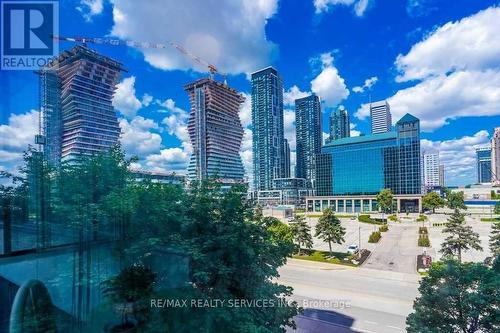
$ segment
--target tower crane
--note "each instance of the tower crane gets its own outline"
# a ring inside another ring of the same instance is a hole
[[[224,82],[226,85],[226,74],[219,71],[216,66],[199,57],[175,42],[169,41],[168,44],[144,42],[122,40],[116,39],[84,37],[68,37],[55,35],[51,35],[54,40],[81,43],[85,46],[89,43],[96,44],[101,44],[115,46],[125,46],[144,49],[166,49],[172,47],[199,64],[208,69],[208,71],[211,79],[217,74],[224,78]]]

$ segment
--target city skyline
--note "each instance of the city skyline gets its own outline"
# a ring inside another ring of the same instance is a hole
[[[142,29],[130,30],[135,21],[131,12],[133,5],[125,6],[123,2],[104,3],[101,9],[92,11],[78,0],[61,3],[61,11],[69,14],[61,18],[61,34],[100,36],[112,35],[127,40],[162,42],[166,38],[178,41],[191,51],[215,63],[228,75],[228,83],[246,96],[240,116],[244,130],[241,156],[248,176],[252,171],[250,111],[250,84],[247,73],[272,65],[282,74],[284,93],[284,137],[290,143],[292,170],[296,163],[295,125],[293,100],[314,91],[321,98],[323,113],[322,131],[328,134],[328,114],[342,104],[351,112],[351,134],[370,133],[366,107],[370,100],[388,99],[396,119],[408,111],[421,119],[423,148],[440,151],[446,170],[447,185],[463,185],[475,182],[475,148],[489,143],[495,127],[500,123],[498,101],[482,95],[475,96],[476,106],[464,101],[449,101],[443,94],[452,80],[459,80],[467,94],[476,93],[467,88],[470,81],[492,84],[491,88],[481,86],[479,90],[495,92],[499,66],[496,48],[489,56],[483,52],[491,39],[495,20],[500,14],[493,1],[478,1],[473,4],[462,1],[454,2],[453,10],[435,10],[444,4],[420,5],[406,3],[390,6],[379,1],[372,1],[359,13],[353,7],[316,2],[296,2],[292,7],[288,3],[269,1],[267,6],[251,8],[257,15],[254,21],[245,21],[251,34],[247,37],[226,38],[224,22],[216,24],[209,20],[203,23],[211,25],[206,27],[194,24],[191,31],[179,32],[174,19],[170,20],[172,33],[145,35]],[[185,84],[205,75],[198,72],[204,70],[172,50],[162,53],[122,47],[96,46],[97,52],[122,62],[127,70],[121,78],[114,101],[119,117],[123,146],[130,155],[139,155],[139,167],[148,170],[186,172],[191,150],[187,128],[189,101],[182,88]],[[32,73],[16,73],[3,71],[0,80],[3,94],[9,97],[0,102],[1,168],[11,171],[20,163],[22,152],[33,139],[32,135],[37,132],[38,80]],[[460,32],[468,28],[474,36],[475,24],[484,27],[485,42],[477,44],[477,53],[471,55],[465,50],[455,49],[454,69],[431,66],[425,73],[419,55],[428,50],[432,60],[438,60],[446,37],[458,46],[464,37]],[[391,46],[382,54],[373,52],[382,44]],[[129,22],[120,21],[116,11],[129,16]],[[391,19],[377,24],[379,15],[389,15]],[[61,50],[73,48],[72,43],[61,43]],[[419,96],[425,103],[416,103],[411,96]],[[353,28],[352,34],[343,34],[342,29]],[[176,6],[190,8],[190,1]],[[228,3],[222,2],[219,9],[227,9]],[[166,6],[170,12],[176,13],[174,7]],[[431,42],[435,43],[437,50],[430,49]],[[303,18],[296,20],[297,13],[302,13]]]

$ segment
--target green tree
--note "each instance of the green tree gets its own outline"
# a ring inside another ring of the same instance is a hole
[[[340,220],[336,217],[334,211],[330,208],[326,208],[323,212],[322,216],[320,217],[316,226],[315,235],[317,237],[328,243],[329,247],[330,256],[332,256],[332,243],[342,244],[345,241],[344,238],[346,232],[344,227],[341,225]]]
[[[384,216],[386,212],[388,212],[392,211],[393,201],[393,195],[391,190],[389,189],[383,189],[377,194],[376,199],[379,206]]]
[[[265,307],[249,307],[194,310],[190,308],[180,309],[180,313],[162,312],[162,316],[167,332],[193,332],[202,327],[208,332],[218,332],[222,328],[228,332],[284,332],[284,326],[294,326],[292,317],[299,312],[295,303],[286,304],[285,299],[291,295],[292,289],[274,282],[278,275],[278,267],[282,266],[293,252],[293,243],[286,237],[279,237],[271,230],[282,223],[273,219],[267,219],[262,225],[252,220],[252,206],[245,199],[246,187],[234,185],[228,192],[222,191],[220,183],[215,181],[208,181],[192,187],[181,204],[185,206],[186,219],[183,219],[178,237],[180,246],[189,255],[192,287],[186,292],[181,293],[181,297],[191,296],[195,298],[228,300],[241,299],[248,301],[266,300],[283,306]],[[178,317],[186,319],[178,321]]]
[[[294,236],[291,227],[281,221],[277,218],[273,217],[265,217],[264,219],[267,230],[271,233],[271,237],[274,242],[281,245],[281,246],[285,246],[289,248],[293,248],[293,242]]]
[[[434,213],[436,208],[439,208],[444,207],[445,201],[441,198],[437,192],[432,191],[423,196],[422,203],[424,209],[428,210],[432,210],[433,214]]]
[[[490,238],[489,244],[490,250],[495,257],[500,255],[500,221],[497,221],[493,223]]]
[[[500,269],[499,265],[490,268],[478,263],[470,263],[462,264],[454,259],[449,261],[433,263],[429,271],[429,275],[421,280],[419,289],[420,295],[414,302],[414,312],[408,316],[406,321],[408,333],[449,333],[498,332],[500,328],[499,316],[500,300]]]
[[[445,256],[456,256],[461,263],[462,252],[469,249],[482,250],[480,243],[479,235],[473,231],[472,227],[466,225],[464,215],[456,208],[454,212],[450,217],[445,227],[442,232],[448,234],[441,246],[440,252]]]
[[[302,246],[308,249],[312,249],[313,241],[311,233],[311,229],[303,215],[295,215],[293,220],[291,221],[290,226],[295,241],[298,245],[298,254],[301,255],[301,248]]]
[[[496,214],[500,214],[500,202],[497,202],[494,207],[494,213]]]
[[[467,208],[464,202],[464,191],[454,192],[447,189],[445,190],[446,198],[446,206],[453,210],[458,209],[467,209]]]
[[[257,222],[258,221],[262,220],[263,216],[263,209],[262,207],[258,202],[254,208],[254,218]]]

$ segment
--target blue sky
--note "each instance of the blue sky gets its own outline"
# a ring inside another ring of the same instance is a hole
[[[441,0],[260,0],[215,0],[197,1],[151,0],[147,1],[119,0],[60,0],[60,34],[68,36],[106,36],[128,40],[166,43],[173,40],[218,66],[221,71],[228,73],[228,84],[248,96],[250,85],[248,73],[269,65],[275,66],[282,75],[285,91],[285,133],[295,151],[293,99],[314,91],[323,99],[323,131],[327,132],[328,113],[342,104],[349,111],[352,123],[352,135],[369,132],[366,103],[371,100],[388,99],[392,109],[394,123],[407,111],[419,117],[422,123],[422,150],[439,151],[446,170],[446,182],[450,185],[473,183],[475,179],[474,148],[487,145],[494,127],[500,126],[500,12],[499,1]],[[115,97],[115,107],[119,112],[123,146],[128,154],[140,156],[139,167],[152,170],[184,172],[190,153],[190,146],[186,128],[189,106],[187,96],[182,87],[185,83],[203,76],[203,68],[173,49],[159,50],[144,50],[97,45],[95,49],[122,62],[128,70],[123,76]],[[38,79],[32,72],[0,71],[0,169],[14,170],[20,162],[21,153],[31,141],[37,126],[38,94]],[[247,171],[251,174],[251,141],[250,102],[249,97],[242,107],[241,118],[246,131],[241,152]],[[72,47],[71,43],[60,43],[62,49]]]

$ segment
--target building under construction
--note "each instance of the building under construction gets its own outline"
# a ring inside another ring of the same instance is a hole
[[[241,182],[244,177],[244,169],[240,155],[240,149],[244,132],[239,117],[239,108],[244,99],[240,93],[224,84],[209,78],[204,78],[185,85],[185,89],[189,95],[191,107],[188,129],[193,151],[188,168],[188,181],[199,181],[209,178],[218,178],[222,183],[227,184]]]
[[[79,45],[61,53],[57,59],[48,67],[43,68],[39,73],[40,77],[40,100],[42,115],[42,132],[45,138],[44,152],[47,159],[51,164],[56,165],[62,160],[70,160],[82,155],[89,155],[106,150],[118,143],[120,131],[116,112],[112,104],[113,95],[123,67],[120,63],[84,46]]]

